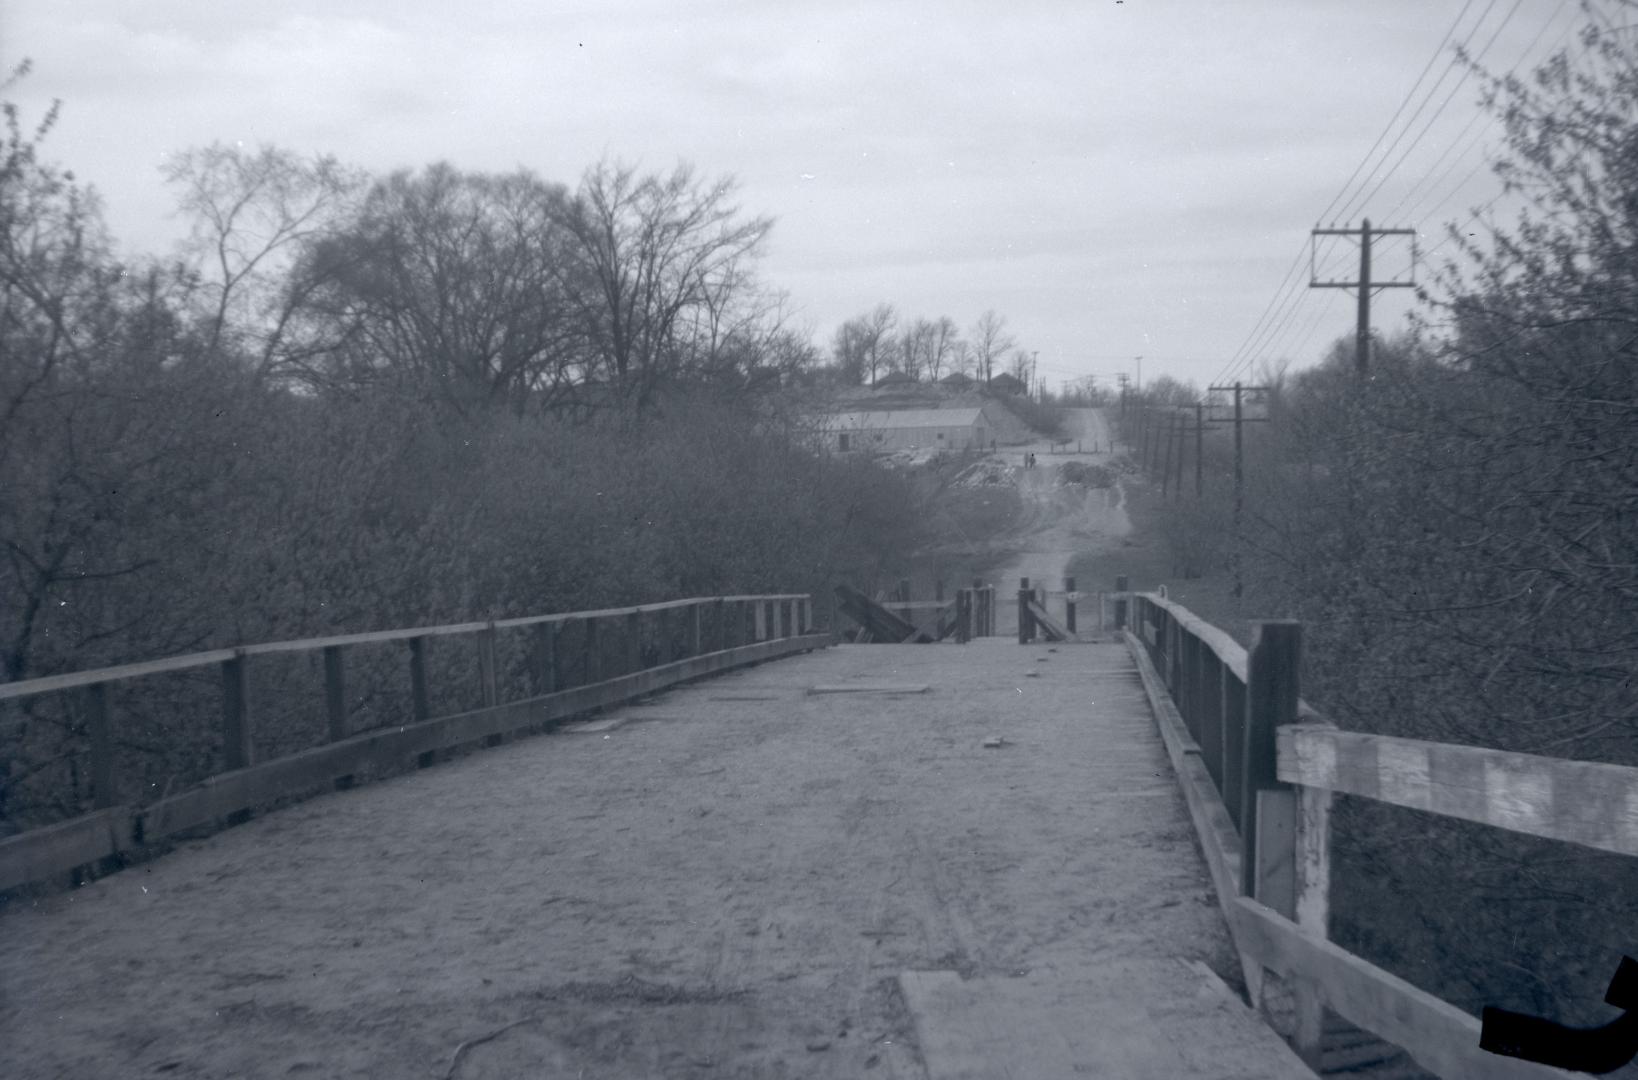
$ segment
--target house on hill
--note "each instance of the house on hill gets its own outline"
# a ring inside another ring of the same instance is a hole
[[[939,384],[952,390],[963,391],[970,389],[976,382],[972,377],[962,372],[953,372],[938,380]]]
[[[838,452],[911,450],[916,449],[965,450],[989,447],[996,437],[997,424],[985,408],[918,409],[835,413],[822,419],[820,428],[825,448]]]
[[[1025,393],[1027,388],[1024,382],[1012,374],[1005,372],[991,377],[988,384],[991,390],[1011,395],[1021,395]]]
[[[871,387],[876,390],[901,388],[915,386],[919,381],[902,371],[893,371],[876,380]]]

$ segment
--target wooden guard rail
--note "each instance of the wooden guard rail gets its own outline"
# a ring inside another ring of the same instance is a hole
[[[1117,623],[1130,610],[1127,636],[1191,811],[1255,1006],[1261,1006],[1267,969],[1286,979],[1296,997],[1295,1049],[1317,1070],[1324,1007],[1402,1048],[1427,1069],[1446,1079],[1506,1080],[1577,1075],[1480,1050],[1480,1020],[1328,941],[1330,810],[1334,791],[1621,854],[1638,855],[1638,769],[1338,730],[1299,697],[1300,623],[1260,622],[1251,649],[1158,594],[1127,594],[1117,605]]]
[[[37,828],[0,840],[0,891],[72,874],[186,830],[243,819],[253,808],[350,784],[354,774],[368,768],[395,768],[414,758],[425,767],[441,752],[483,740],[492,745],[520,730],[627,701],[686,680],[830,644],[830,636],[813,632],[810,596],[781,594],[687,599],[650,605],[287,641],[218,650],[0,685],[0,701],[73,691],[81,693],[90,739],[93,811],[52,826]],[[198,786],[141,807],[121,804],[115,765],[115,722],[108,703],[108,685],[149,675],[218,666],[222,679],[223,770]],[[249,669],[258,655],[316,651],[323,653],[329,741],[324,745],[271,761],[255,761]],[[406,721],[355,733],[349,730],[344,655],[348,647],[401,641],[407,646],[412,708]],[[433,639],[462,636],[474,639],[482,708],[436,718],[430,715],[426,655]],[[530,633],[530,697],[503,702],[496,661],[496,636],[505,630]],[[561,631],[571,623],[582,625],[585,681],[570,688],[558,661]],[[602,665],[612,635],[624,634],[622,672],[607,674]],[[640,648],[646,620],[659,623],[658,654],[648,666]]]

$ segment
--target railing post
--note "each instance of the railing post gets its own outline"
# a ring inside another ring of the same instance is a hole
[[[584,684],[592,684],[602,681],[602,659],[599,638],[599,617],[588,617],[584,619],[583,648],[584,652],[583,667]]]
[[[1204,730],[1201,724],[1195,689],[1200,642],[1198,638],[1184,628],[1179,621],[1177,627],[1180,675],[1178,686],[1174,695],[1181,713],[1185,718],[1188,729],[1198,745],[1204,743]]]
[[[1248,677],[1241,794],[1242,892],[1290,916],[1294,911],[1292,866],[1295,844],[1295,792],[1276,778],[1276,728],[1296,722],[1299,694],[1298,673],[1301,651],[1301,624],[1294,621],[1271,621],[1257,624],[1247,658]]]
[[[1114,603],[1114,620],[1115,628],[1118,632],[1127,628],[1129,604],[1128,589],[1128,578],[1124,576],[1117,576],[1115,584],[1116,597]]]
[[[712,600],[713,618],[713,627],[716,637],[716,651],[724,651],[729,648],[728,639],[728,623],[727,604],[724,598],[719,597]]]
[[[416,723],[429,719],[430,711],[426,666],[426,638],[420,636],[409,639],[408,644],[410,653],[412,718]],[[431,767],[437,759],[436,751],[426,751],[417,756],[417,768]]]
[[[1074,577],[1065,577],[1065,592],[1066,630],[1072,635],[1077,634],[1077,607],[1075,595],[1076,589],[1076,582]]]
[[[104,809],[117,805],[118,799],[114,748],[107,706],[108,684],[98,682],[85,687],[85,713],[91,747],[91,774],[93,805],[96,809]]]
[[[248,767],[253,760],[251,722],[246,659],[242,651],[236,650],[233,658],[222,663],[221,668],[223,688],[223,748],[224,768],[229,771]]]
[[[766,638],[767,613],[764,601],[759,600],[751,601],[752,615],[752,643],[760,643]]]
[[[484,708],[493,707],[499,705],[499,696],[496,653],[497,633],[494,623],[490,623],[476,635],[481,703]]]
[[[558,688],[557,644],[562,623],[553,621],[538,623],[534,628],[535,665],[534,670],[534,691],[537,696],[555,693]]]
[[[626,673],[641,671],[644,666],[642,651],[642,630],[643,612],[639,607],[629,612],[626,618]]]
[[[414,637],[407,641],[410,657],[411,695],[412,719],[418,723],[429,718],[429,700],[428,696],[425,652],[427,640],[423,637]]]
[[[252,719],[250,706],[246,658],[242,650],[236,650],[234,658],[222,663],[223,701],[223,748],[224,768],[229,771],[246,768],[253,763]],[[242,809],[229,814],[226,819],[229,825],[242,824],[250,819],[250,810]]]
[[[1221,672],[1224,665],[1214,652],[1202,644],[1198,649],[1198,667],[1194,681],[1194,696],[1199,713],[1199,735],[1197,740],[1202,748],[1202,757],[1220,798],[1223,791],[1223,740]]]
[[[329,739],[333,742],[345,739],[350,736],[350,729],[346,695],[345,665],[342,645],[325,646],[322,651],[325,676],[325,697]]]
[[[703,605],[696,601],[689,606],[688,629],[688,648],[690,657],[701,655],[703,644]]]
[[[1018,595],[1018,643],[1021,645],[1029,643],[1033,638],[1033,620],[1028,608],[1029,603],[1033,596],[1028,577],[1021,577]]]
[[[1295,919],[1300,927],[1313,937],[1329,940],[1330,821],[1333,793],[1328,789],[1299,787],[1297,795]],[[1296,1011],[1293,1045],[1301,1058],[1318,1073],[1320,1067],[1323,1031],[1324,999],[1312,981],[1299,977],[1294,980]]]
[[[497,666],[497,630],[492,620],[484,629],[478,632],[476,641],[478,658],[481,703],[483,708],[494,708],[500,704],[499,685]],[[505,740],[504,734],[496,733],[485,737],[484,744],[489,747],[501,745]]]
[[[812,610],[812,599],[811,594],[802,598],[800,602],[799,627],[799,633],[803,635],[809,634],[813,631]]]

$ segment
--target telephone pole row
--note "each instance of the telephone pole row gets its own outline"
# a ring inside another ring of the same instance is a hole
[[[1210,423],[1234,423],[1234,492],[1233,525],[1237,544],[1231,559],[1233,570],[1233,595],[1237,598],[1241,596],[1243,589],[1238,548],[1238,540],[1242,519],[1244,476],[1243,451],[1243,425],[1247,423],[1267,423],[1266,418],[1245,418],[1243,411],[1243,394],[1247,392],[1267,392],[1268,387],[1247,387],[1238,382],[1230,386],[1212,386],[1207,389],[1212,392],[1232,391],[1234,398],[1234,415],[1232,420],[1214,420]]]

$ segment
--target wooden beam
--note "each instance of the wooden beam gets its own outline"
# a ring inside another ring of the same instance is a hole
[[[79,672],[47,676],[0,685],[0,702],[80,687],[220,664],[239,656],[315,651],[331,646],[379,644],[479,632],[491,626],[504,629],[563,622],[574,619],[625,615],[636,609],[632,607],[530,616],[500,620],[491,623],[477,622],[397,629],[254,644],[235,649],[220,649]],[[712,599],[740,601],[801,599],[803,594],[774,594],[759,596],[738,596]],[[642,606],[647,611],[699,603],[701,599],[686,599]]]
[[[1638,855],[1638,768],[1522,754],[1492,749],[1343,731],[1322,725],[1302,724],[1281,729],[1278,736],[1278,776],[1283,781],[1353,795],[1541,837],[1627,855]]]
[[[1247,650],[1230,635],[1195,615],[1181,605],[1153,593],[1135,594],[1140,599],[1174,618],[1182,628],[1199,639],[1218,656],[1243,683],[1246,679]],[[1117,579],[1117,592],[1125,592],[1123,579]],[[1121,613],[1120,602],[1117,600],[1117,619]]]
[[[1305,934],[1298,926],[1250,898],[1238,897],[1229,906],[1229,921],[1237,945],[1249,951],[1258,963],[1286,977],[1312,980],[1332,1010],[1358,1026],[1404,1049],[1424,1068],[1447,1080],[1571,1080],[1572,1074],[1479,1049],[1480,1020],[1328,941]]]
[[[1032,600],[1028,602],[1028,608],[1033,620],[1034,624],[1044,632],[1044,636],[1049,640],[1062,642],[1073,638],[1066,626],[1053,619],[1042,605],[1036,601]]]
[[[877,639],[893,642],[926,642],[931,640],[929,636],[882,604],[872,600],[859,591],[844,584],[835,586],[835,594],[847,615]]]
[[[75,867],[94,863],[133,847],[132,810],[123,806],[113,806],[82,815],[59,824],[35,829],[0,840],[0,891],[66,874]]]

